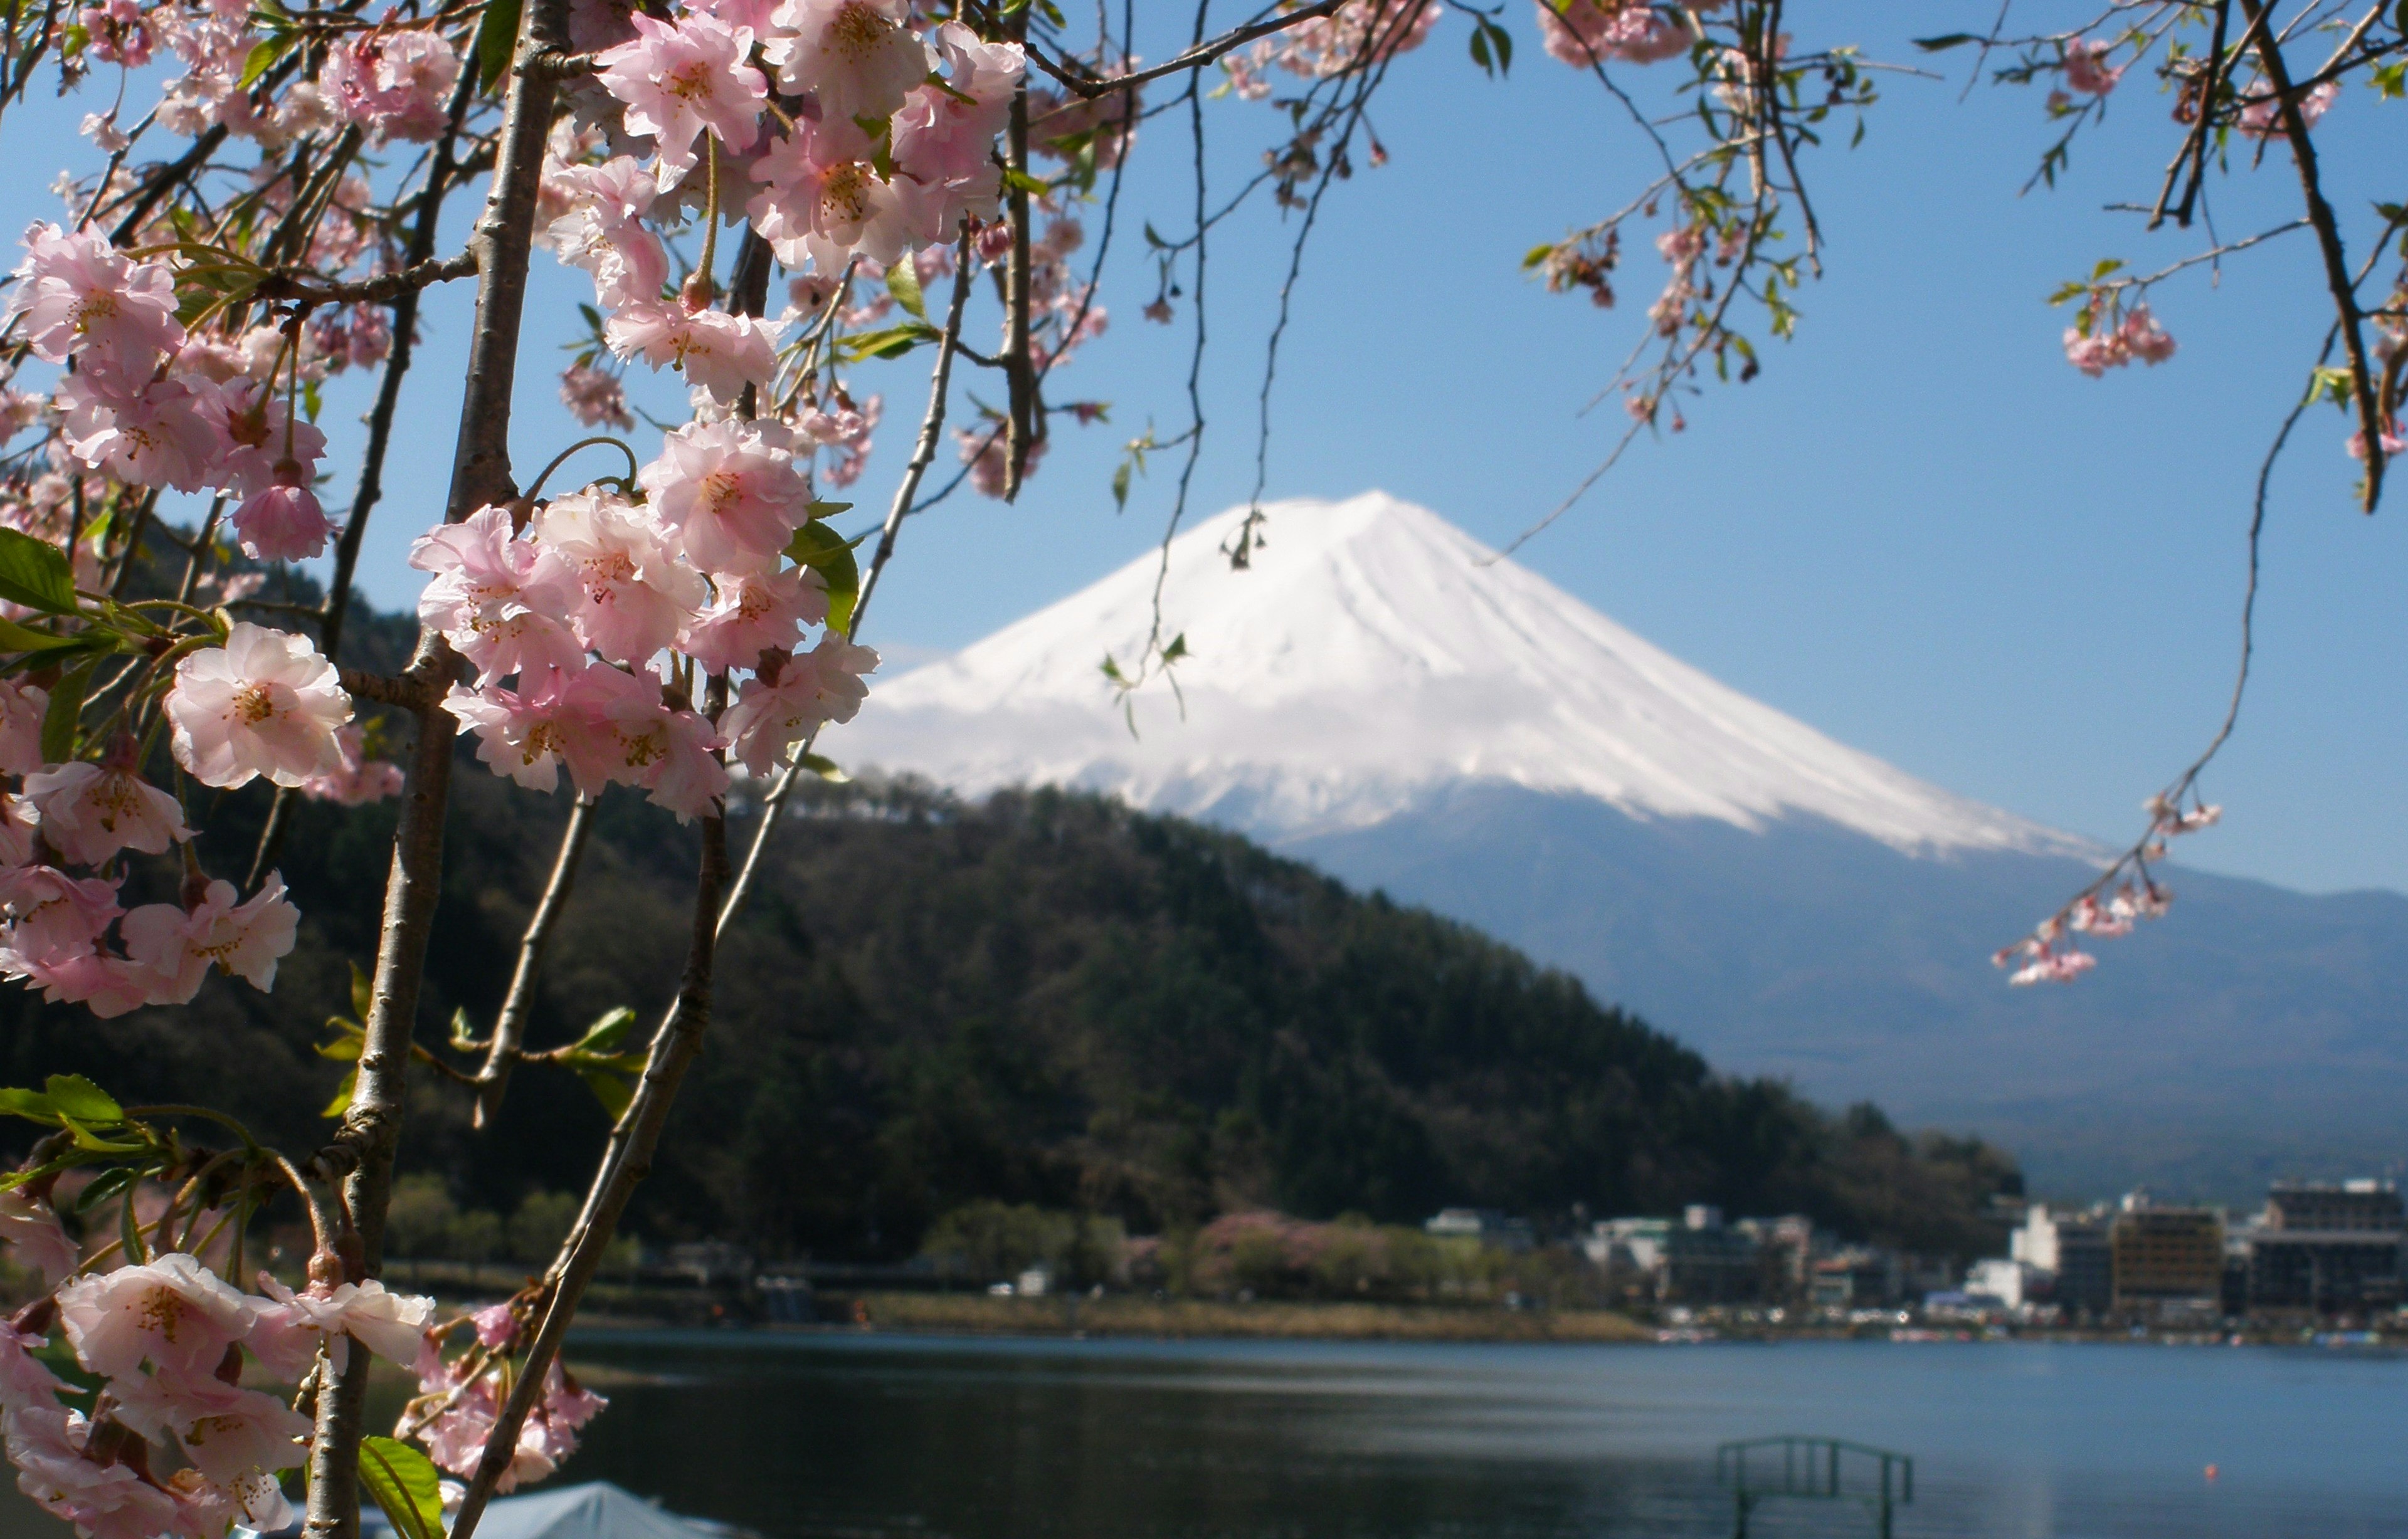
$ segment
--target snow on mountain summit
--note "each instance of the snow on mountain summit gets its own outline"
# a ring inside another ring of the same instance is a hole
[[[2086,843],[1926,784],[1740,693],[1665,653],[1538,576],[1496,554],[1428,510],[1371,492],[1340,502],[1299,500],[1268,505],[1267,543],[1236,573],[1220,551],[1244,514],[1232,508],[1172,543],[1163,603],[1189,654],[1175,669],[1182,700],[1156,682],[1136,695],[1134,738],[1100,665],[1108,654],[1132,665],[1152,628],[1159,554],[1151,554],[949,658],[878,685],[841,748],[853,761],[918,773],[969,795],[1010,785],[1064,784],[1117,792],[1139,805],[1209,819],[1277,839],[1373,824],[1464,783],[1494,782],[1598,799],[1635,818],[1711,818],[1754,830],[1795,815],[1825,819],[1914,854],[1981,848],[2086,854]]]

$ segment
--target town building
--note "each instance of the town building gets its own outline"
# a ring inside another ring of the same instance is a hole
[[[1817,1239],[1812,1220],[1804,1215],[1740,1218],[1732,1227],[1756,1245],[1760,1298],[1778,1303],[1803,1301],[1808,1296],[1809,1268],[1816,1253]]]
[[[1896,1304],[1901,1295],[1903,1277],[1898,1255],[1886,1250],[1854,1246],[1813,1261],[1810,1271],[1810,1302],[1817,1308],[1842,1310],[1887,1307]]]
[[[1993,1299],[2009,1310],[2017,1310],[2039,1300],[2043,1290],[2043,1275],[2029,1263],[2019,1260],[1992,1258],[1975,1261],[1968,1270],[1962,1291],[1970,1297]]]
[[[1598,1221],[1584,1242],[1584,1250],[1607,1275],[1609,1285],[1634,1298],[1656,1303],[1712,1304],[1750,1302],[1764,1296],[1757,1239],[1742,1229],[1725,1225],[1720,1208],[1693,1204],[1681,1218],[1627,1218]]]
[[[2272,1185],[2263,1219],[2241,1232],[2247,1306],[2254,1312],[2330,1315],[2397,1307],[2402,1299],[2403,1208],[2399,1191],[2391,1184],[2359,1178],[2337,1186],[2285,1182]]]
[[[2112,1307],[2114,1291],[2112,1256],[2108,1240],[2108,1219],[2102,1210],[2071,1211],[2037,1203],[2028,1205],[2022,1225],[2010,1233],[2010,1258],[2033,1268],[2032,1287],[2072,1318],[2100,1317]]]
[[[2143,1190],[2128,1195],[2109,1226],[2114,1309],[2121,1313],[2152,1315],[2222,1314],[2225,1264],[2225,1229],[2222,1214],[2216,1209],[2157,1205]]]
[[[1434,1237],[1474,1240],[1484,1247],[1519,1253],[1532,1249],[1536,1239],[1529,1220],[1512,1217],[1495,1209],[1453,1207],[1444,1209],[1425,1222],[1424,1231]]]

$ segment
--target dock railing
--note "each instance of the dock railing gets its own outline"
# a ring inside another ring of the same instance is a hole
[[[1726,1442],[1716,1451],[1716,1480],[1733,1490],[1736,1516],[1735,1539],[1746,1539],[1752,1509],[1769,1497],[1861,1502],[1875,1518],[1880,1539],[1892,1539],[1894,1509],[1914,1500],[1914,1461],[1910,1456],[1841,1439],[1789,1434]]]

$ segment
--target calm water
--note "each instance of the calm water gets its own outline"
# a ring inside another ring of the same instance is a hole
[[[772,1535],[955,1539],[1483,1539],[1729,1533],[1729,1501],[1712,1485],[1712,1450],[1719,1440],[1788,1432],[1848,1437],[1916,1456],[1917,1502],[1899,1513],[1900,1536],[2408,1536],[2408,1358],[2299,1350],[2100,1346],[1810,1343],[1663,1348],[1396,1345],[980,1341],[837,1335],[745,1337],[701,1333],[586,1338],[578,1358],[659,1377],[622,1386],[569,1477],[606,1476],[682,1510],[727,1519]],[[1871,1533],[1863,1509],[1777,1502],[1757,1511],[1756,1535]]]
[[[611,1369],[613,1404],[564,1478],[608,1477],[679,1510],[734,1521],[773,1539],[1596,1539],[1729,1534],[1730,1506],[1712,1482],[1712,1449],[1719,1440],[1790,1432],[1854,1438],[1916,1457],[1917,1502],[1899,1513],[1899,1536],[2408,1537],[2408,1356],[2133,1346],[1805,1344],[1647,1348],[1381,1345],[1011,1341],[695,1332],[595,1335],[574,1343],[575,1360]],[[1869,1515],[1827,1503],[1772,1503],[1756,1513],[1756,1536],[1872,1534]],[[0,1539],[61,1539],[66,1531],[11,1494],[0,1505]]]

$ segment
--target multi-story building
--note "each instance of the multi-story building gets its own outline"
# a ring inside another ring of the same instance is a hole
[[[2071,1212],[2034,1203],[2026,1209],[2023,1224],[2010,1233],[2010,1256],[2035,1270],[2030,1285],[2034,1292],[2042,1292],[2071,1318],[2103,1316],[2112,1306],[2114,1291],[2112,1256],[2108,1237],[2108,1219],[2101,1211]]]
[[[2272,1188],[2263,1221],[2243,1232],[2247,1301],[2251,1310],[2329,1314],[2393,1307],[2402,1301],[2402,1230],[2408,1230],[2399,1191],[2389,1184],[2354,1179],[2340,1186],[2278,1182]]]
[[[2221,1314],[2225,1265],[2224,1221],[2219,1210],[2197,1207],[2157,1206],[2143,1191],[2128,1197],[2109,1226],[2114,1307],[2120,1312]]]
[[[1681,1219],[1620,1218],[1596,1223],[1583,1248],[1608,1274],[1609,1282],[1640,1298],[1665,1303],[1701,1304],[1747,1302],[1763,1296],[1756,1239],[1745,1231],[1724,1225],[1720,1209],[1703,1204],[1688,1206]]]
[[[1810,1301],[1817,1307],[1834,1309],[1885,1307],[1895,1304],[1900,1296],[1903,1280],[1899,1258],[1893,1252],[1867,1247],[1850,1247],[1812,1262],[1810,1273]]]
[[[1799,1301],[1807,1297],[1810,1265],[1815,1255],[1816,1237],[1812,1220],[1801,1214],[1778,1217],[1742,1218],[1733,1227],[1756,1243],[1761,1298],[1776,1302]]]
[[[1494,1209],[1447,1208],[1424,1222],[1425,1232],[1436,1237],[1472,1240],[1484,1247],[1519,1253],[1532,1249],[1536,1239],[1530,1221]]]

